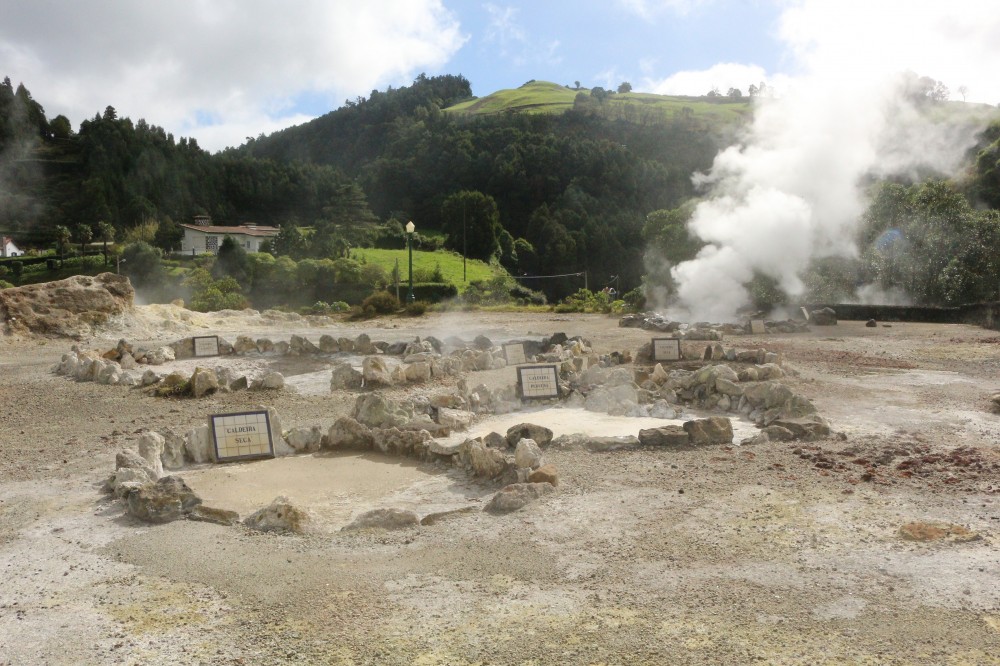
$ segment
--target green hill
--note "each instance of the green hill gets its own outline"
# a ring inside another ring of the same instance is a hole
[[[625,93],[576,89],[545,81],[531,81],[515,89],[503,89],[481,98],[466,100],[445,109],[448,113],[474,116],[493,115],[517,112],[556,114],[572,109],[591,109],[625,120],[690,118],[713,125],[726,125],[745,121],[751,115],[751,103],[749,97],[736,100],[726,97],[710,97],[672,96],[633,92]]]

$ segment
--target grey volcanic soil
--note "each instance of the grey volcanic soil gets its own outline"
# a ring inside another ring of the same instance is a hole
[[[989,411],[989,395],[1000,388],[1000,337],[975,327],[901,324],[870,329],[854,321],[806,334],[731,338],[726,345],[779,351],[800,374],[787,381],[811,398],[841,436],[808,445],[785,443],[676,452],[645,450],[598,454],[547,451],[546,458],[560,469],[561,488],[525,509],[500,517],[475,512],[420,529],[386,533],[319,532],[296,538],[183,521],[156,527],[133,522],[99,492],[117,450],[134,444],[139,430],[167,426],[190,428],[211,414],[267,404],[277,409],[285,426],[330,424],[353,405],[352,394],[239,393],[193,401],[154,399],[136,390],[70,381],[49,371],[71,343],[58,340],[0,340],[0,664],[746,664],[1000,664],[1000,419]],[[589,337],[598,351],[636,350],[651,335],[599,316],[470,313],[330,326],[221,316],[124,323],[92,347],[141,334],[170,341],[193,332],[299,334],[369,335],[391,341],[427,334],[505,338],[559,331]],[[382,500],[385,506],[426,493],[417,474],[475,506],[489,491],[426,464],[400,471]],[[901,539],[898,528],[915,520],[962,525],[979,538],[917,542]],[[469,382],[512,383],[513,370],[471,374]]]

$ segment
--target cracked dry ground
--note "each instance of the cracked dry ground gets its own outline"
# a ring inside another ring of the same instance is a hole
[[[814,401],[840,435],[816,442],[704,448],[697,451],[546,452],[562,475],[559,491],[501,518],[477,512],[411,531],[374,533],[329,533],[285,537],[183,521],[160,526],[134,524],[98,492],[118,449],[134,443],[137,429],[170,425],[186,428],[214,413],[259,405],[260,398],[236,393],[196,402],[155,399],[118,387],[73,383],[48,371],[70,344],[64,341],[0,342],[0,664],[1000,664],[1000,418],[989,411],[989,396],[999,388],[1000,341],[993,332],[967,326],[901,324],[871,329],[853,321],[807,334],[734,338],[727,345],[778,350],[799,374],[786,380]],[[589,337],[598,351],[635,350],[651,335],[600,316],[474,314],[372,323],[374,337],[388,340],[446,330],[468,337],[483,331],[495,339],[559,331]],[[286,426],[328,424],[351,408],[352,396],[297,396],[288,392],[269,399]],[[510,369],[477,374],[470,383],[513,381]]]

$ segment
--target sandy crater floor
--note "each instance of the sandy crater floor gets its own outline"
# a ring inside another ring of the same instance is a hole
[[[790,379],[846,437],[803,445],[774,443],[758,447],[712,447],[696,451],[546,452],[562,480],[559,490],[520,512],[500,517],[474,512],[419,529],[387,533],[341,533],[337,528],[367,508],[389,506],[427,512],[483,504],[494,490],[447,469],[372,455],[328,454],[189,470],[185,476],[206,499],[244,514],[283,493],[311,504],[318,529],[304,537],[281,537],[189,521],[154,527],[133,522],[98,491],[119,449],[133,445],[142,428],[190,428],[211,413],[245,410],[263,402],[278,409],[284,426],[327,426],[350,410],[355,395],[323,392],[322,369],[299,374],[302,389],[269,395],[238,393],[194,401],[158,400],[134,390],[70,381],[49,372],[70,343],[56,340],[0,340],[0,664],[746,664],[1000,664],[1000,418],[989,411],[988,397],[1000,387],[1000,338],[975,327],[902,324],[870,329],[855,321],[807,334],[734,338],[724,344],[779,351],[799,375]],[[267,335],[274,337],[368,334],[391,342],[422,335],[505,338],[563,332],[588,336],[599,351],[635,350],[652,336],[600,316],[455,314],[355,323],[276,320],[248,313],[205,315],[154,305],[105,332],[92,345],[112,345],[119,337],[152,342],[205,333]],[[903,539],[899,528],[915,521],[965,527],[973,537],[920,542]],[[512,369],[470,374],[470,384],[509,385]],[[572,410],[558,410],[567,432],[600,427]],[[474,435],[532,418],[518,413],[475,425]],[[616,434],[636,434],[645,423],[599,419]]]

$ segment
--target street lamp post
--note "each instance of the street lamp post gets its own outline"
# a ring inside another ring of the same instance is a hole
[[[407,242],[409,262],[409,285],[407,299],[407,303],[413,303],[415,299],[413,291],[413,272],[412,249],[412,236],[416,226],[410,220],[405,227],[407,235]]]

